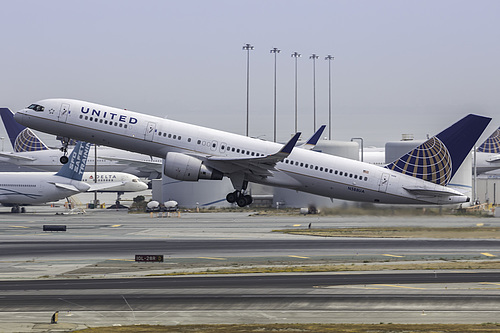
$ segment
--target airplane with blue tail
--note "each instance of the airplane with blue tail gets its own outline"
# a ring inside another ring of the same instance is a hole
[[[70,99],[46,99],[34,103],[16,113],[15,118],[18,123],[40,131],[60,136],[136,152],[165,159],[163,173],[170,178],[185,181],[197,181],[201,179],[220,180],[224,177],[229,177],[235,190],[227,194],[227,201],[243,207],[252,203],[252,197],[246,193],[249,182],[292,189],[332,198],[363,202],[393,204],[458,204],[471,201],[468,196],[449,186],[450,181],[489,123],[491,118],[470,114],[387,166],[383,167],[301,148],[295,146],[301,133],[297,133],[284,145],[222,131],[88,102]]]

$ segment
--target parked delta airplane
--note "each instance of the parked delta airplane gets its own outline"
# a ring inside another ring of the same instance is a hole
[[[29,167],[45,171],[57,172],[60,168],[60,150],[47,147],[29,128],[19,124],[14,120],[12,111],[7,108],[0,108],[0,114],[12,146],[13,152],[0,152],[0,160],[12,163],[20,166]],[[99,172],[123,172],[144,178],[155,179],[161,177],[162,159],[117,149],[99,146],[97,150]],[[86,170],[90,172],[94,172],[95,160],[95,149],[91,148],[89,153]]]
[[[249,182],[288,188],[332,198],[366,202],[397,204],[445,204],[469,202],[471,198],[448,186],[450,181],[492,118],[475,115],[469,115],[387,166],[383,167],[295,147],[301,133],[297,133],[288,143],[284,145],[203,127],[82,101],[67,99],[45,99],[15,113],[16,121],[30,128],[72,139],[84,140],[98,144],[142,153],[166,159],[163,172],[167,176],[178,180],[195,181],[202,179],[220,180],[225,176],[231,180],[235,190],[227,195],[228,202],[235,202],[242,207],[252,203],[252,197],[245,193]]]
[[[115,186],[122,185],[122,182],[102,183],[87,183],[82,180],[87,159],[88,152],[90,148],[90,143],[85,143],[79,142],[75,147],[69,158],[69,162],[61,167],[59,171],[55,174],[48,172],[0,172],[0,203],[6,205],[13,206],[11,211],[15,213],[26,211],[19,207],[25,205],[39,204],[62,199],[80,192],[95,191],[101,191]]]

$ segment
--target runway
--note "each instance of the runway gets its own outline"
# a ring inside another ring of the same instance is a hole
[[[408,218],[261,216],[245,213],[184,214],[181,218],[152,218],[142,215],[95,211],[86,215],[72,216],[57,216],[50,214],[4,215],[0,227],[0,291],[0,321],[18,331],[21,324],[44,322],[56,310],[61,311],[61,319],[77,327],[140,323],[162,324],[197,323],[241,323],[310,322],[329,323],[342,322],[365,323],[393,322],[402,323],[473,323],[496,322],[500,311],[500,275],[498,271],[407,271],[259,274],[162,277],[158,275],[174,271],[197,272],[227,267],[278,265],[301,265],[335,263],[363,265],[368,263],[476,260],[494,260],[500,253],[500,240],[412,239],[370,239],[326,238],[286,235],[272,231],[287,228],[303,228],[310,223],[317,227],[362,226],[432,225],[465,226],[483,225],[498,226],[497,219],[485,219],[452,217]],[[163,254],[166,262],[157,264],[132,262],[135,254]],[[49,233],[40,231],[44,224],[58,224],[62,222],[68,226],[67,232]]]

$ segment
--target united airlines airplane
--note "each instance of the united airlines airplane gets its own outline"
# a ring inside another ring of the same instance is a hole
[[[196,181],[200,179],[219,180],[228,176],[236,190],[226,195],[227,202],[235,202],[241,207],[251,204],[252,198],[246,192],[248,183],[252,182],[302,191],[332,198],[366,202],[396,204],[447,204],[468,202],[471,198],[448,186],[450,181],[492,118],[475,115],[469,115],[387,166],[382,167],[300,148],[295,145],[301,133],[297,133],[288,143],[284,145],[217,130],[83,101],[67,99],[46,99],[34,103],[14,114],[16,121],[28,127],[52,134],[164,158],[164,174],[169,177],[185,181]]]

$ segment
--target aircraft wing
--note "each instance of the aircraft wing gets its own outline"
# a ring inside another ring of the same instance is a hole
[[[225,173],[231,173],[241,171],[250,173],[259,176],[271,176],[271,170],[275,170],[274,168],[277,163],[284,160],[291,153],[301,134],[299,131],[277,153],[265,156],[253,157],[241,157],[237,158],[233,157],[227,157],[211,156],[206,159],[208,163],[215,165],[217,169]]]
[[[127,164],[132,167],[148,168],[148,170],[152,169],[150,170],[156,171],[160,173],[162,172],[162,163],[157,162],[153,161],[148,161],[133,159],[122,158],[112,157],[99,156],[99,158],[100,158],[112,161],[122,162]]]
[[[121,182],[100,183],[96,183],[92,184],[93,183],[86,183],[91,186],[90,187],[87,191],[87,192],[98,191],[106,190],[107,189],[125,184],[126,183],[125,181],[121,181]]]
[[[10,160],[23,161],[34,161],[37,159],[35,158],[30,157],[26,156],[22,156],[11,153],[0,152],[0,158],[5,158]]]
[[[463,195],[455,191],[450,189],[441,190],[437,189],[419,187],[415,187],[403,186],[404,189],[409,192],[416,195],[429,196],[456,196]]]

